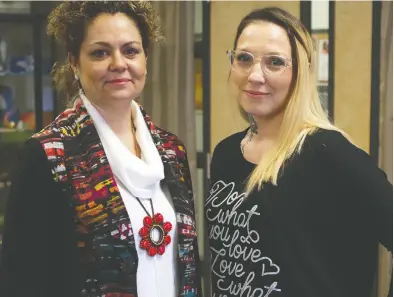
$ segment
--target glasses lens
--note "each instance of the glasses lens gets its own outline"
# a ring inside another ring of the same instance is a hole
[[[263,68],[266,73],[270,75],[277,75],[282,73],[286,66],[286,61],[283,57],[277,56],[265,56],[262,60]]]
[[[232,68],[236,71],[248,71],[253,66],[254,62],[254,58],[250,53],[242,51],[233,51],[231,56],[231,60]]]

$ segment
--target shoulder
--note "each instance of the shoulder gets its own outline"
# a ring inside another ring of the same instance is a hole
[[[159,127],[155,125],[154,127],[154,131],[150,131],[157,134],[162,142],[164,147],[167,149],[180,149],[186,152],[186,148],[182,140],[175,134]]]
[[[54,121],[46,127],[32,136],[26,143],[26,147],[32,147],[32,152],[38,153],[43,156],[49,161],[54,160],[56,155],[63,156],[64,154],[64,145],[63,140],[62,133],[59,128]],[[55,153],[62,151],[61,155]]]
[[[77,113],[73,107],[62,112],[56,119],[43,129],[32,136],[26,144],[26,149],[31,150],[31,154],[38,156],[37,160],[43,170],[48,171],[51,175],[51,179],[56,182],[62,182],[67,180],[65,161],[65,146],[67,141],[82,135],[79,131],[90,124],[86,121],[92,121],[82,113]]]
[[[311,147],[316,148],[326,148],[333,149],[337,148],[341,146],[354,146],[344,134],[338,131],[334,130],[318,129],[307,137],[306,141]]]
[[[213,156],[216,156],[224,154],[229,154],[233,153],[236,149],[239,149],[241,141],[245,137],[247,130],[245,130],[233,134],[227,137],[222,140],[215,146]]]
[[[59,138],[62,136],[67,136],[76,135],[75,130],[84,126],[85,125],[79,125],[80,118],[78,118],[78,114],[74,108],[68,108],[58,115],[55,120],[50,123],[40,131],[35,134],[31,137],[40,141],[40,142],[48,139],[55,138]],[[81,114],[85,119],[85,114]],[[70,132],[74,129],[74,133]],[[77,124],[78,121],[78,126]]]
[[[31,136],[31,139],[33,139],[37,141],[38,142],[44,141],[45,139],[55,137],[58,133],[59,131],[57,127],[56,126],[56,122],[54,121],[47,126],[43,128],[43,129]]]
[[[46,161],[46,158],[44,150],[42,145],[38,139],[34,137],[32,137],[26,141],[22,150],[22,160],[30,160],[33,162],[39,162]]]
[[[36,138],[29,138],[24,144],[21,148],[18,155],[19,158],[18,163],[13,174],[13,178],[22,179],[28,176],[31,179],[35,179],[39,176],[45,175],[50,172],[50,169],[47,156],[46,155],[42,145]]]
[[[312,149],[316,152],[328,158],[332,161],[337,161],[354,157],[371,159],[368,154],[353,143],[348,136],[338,131],[332,130],[320,129],[308,136],[305,142],[306,143],[306,147]]]
[[[370,155],[355,144],[347,136],[340,132],[332,130],[326,130],[320,129],[306,139],[306,149],[312,149],[317,157],[320,164],[324,166],[324,168],[342,176],[342,177],[351,179],[361,175],[367,178],[372,178],[378,176],[382,176],[386,177],[386,175],[383,171],[379,169],[377,165]]]
[[[215,146],[211,160],[210,167],[210,174],[212,179],[215,180],[218,175],[227,174],[228,172],[228,167],[233,168],[238,166],[242,163],[243,157],[240,148],[240,144],[242,140],[246,134],[246,130],[231,135],[227,137],[222,140]]]
[[[166,154],[169,158],[173,160],[183,169],[187,171],[189,170],[188,158],[186,146],[184,144],[177,135],[161,128],[157,126],[153,126],[154,131],[150,132],[156,134],[159,138],[164,150],[165,150]],[[155,143],[156,147],[159,144]]]
[[[136,103],[148,128],[148,129],[154,139],[155,143],[158,139],[155,137],[158,137],[160,141],[166,149],[174,149],[178,148],[184,151],[186,151],[185,145],[184,144],[177,135],[165,129],[164,129],[152,121],[151,117],[149,116],[143,107],[143,106],[138,103]],[[154,144],[157,145],[157,143]]]
[[[54,152],[59,152],[60,146],[63,147],[61,143],[51,138],[45,141],[41,141],[38,139],[33,137],[26,141],[24,146],[22,150],[22,154],[21,161],[26,165],[32,167],[39,166],[32,171],[44,169],[52,169]],[[58,154],[55,156],[58,158]]]
[[[177,135],[171,132],[160,127],[155,125],[152,132],[156,133],[159,136],[163,143],[167,143],[173,145],[182,145],[183,147],[183,143]]]

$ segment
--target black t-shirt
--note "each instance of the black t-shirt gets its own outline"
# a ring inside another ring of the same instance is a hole
[[[302,151],[287,162],[281,171],[277,186],[266,184],[262,190],[253,192],[243,201],[246,181],[256,165],[245,160],[239,147],[246,131],[232,135],[218,144],[213,155],[211,167],[211,188],[205,203],[205,213],[208,224],[208,230],[211,258],[212,297],[284,297],[370,297],[377,265],[377,253],[378,241],[392,251],[392,186],[367,154],[354,146],[339,133],[334,131],[321,130],[306,138]]]

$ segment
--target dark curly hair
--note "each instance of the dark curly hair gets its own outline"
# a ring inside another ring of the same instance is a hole
[[[154,10],[150,2],[141,0],[142,1],[66,1],[58,5],[48,16],[47,34],[54,37],[58,42],[64,46],[69,56],[78,57],[83,40],[84,40],[86,28],[96,17],[102,13],[116,14],[117,13],[123,13],[135,22],[138,29],[141,35],[143,49],[147,57],[150,43],[158,42],[162,40],[159,16]],[[63,63],[58,62],[53,66],[52,73],[53,82],[57,90],[64,93],[69,101],[77,94],[79,87],[74,78],[74,74],[68,57]]]

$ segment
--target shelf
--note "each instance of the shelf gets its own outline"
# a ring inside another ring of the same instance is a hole
[[[0,128],[0,133],[4,133],[17,132],[17,129],[13,128]]]

